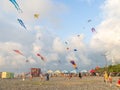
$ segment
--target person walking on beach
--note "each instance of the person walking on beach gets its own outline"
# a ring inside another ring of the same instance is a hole
[[[82,77],[81,72],[79,72],[79,77],[81,80]]]
[[[46,73],[46,80],[49,81],[49,75],[50,74]]]
[[[111,72],[108,77],[108,80],[111,88],[112,85],[112,79]]]
[[[108,75],[107,71],[105,71],[104,76],[104,81],[107,85],[108,79]]]

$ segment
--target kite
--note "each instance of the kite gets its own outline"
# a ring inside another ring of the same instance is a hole
[[[22,11],[19,6],[17,2],[15,1],[17,0],[8,0],[11,1],[12,5],[13,4],[17,10],[18,11],[22,12]]]
[[[76,35],[79,37],[80,37],[80,35]]]
[[[77,69],[78,69],[76,64],[72,59],[70,62],[76,70]]]
[[[45,58],[41,55],[38,53],[37,52],[37,56],[39,56],[44,62],[45,60]]]
[[[65,40],[65,44],[68,44],[67,40],[66,42]]]
[[[66,49],[69,50],[68,46]]]
[[[29,60],[26,60],[26,62],[29,62]]]
[[[38,18],[37,19],[39,18],[39,14],[34,14],[34,18]]]
[[[18,50],[12,50],[15,52],[21,55],[23,55],[23,53],[22,53]]]
[[[97,33],[95,29],[95,28],[92,27],[91,30],[92,32],[96,32]]]
[[[74,49],[74,51],[77,51],[77,49]]]
[[[26,27],[21,19],[17,19],[18,21],[21,25],[23,27],[26,29]]]
[[[93,20],[89,19],[88,22],[91,22]]]

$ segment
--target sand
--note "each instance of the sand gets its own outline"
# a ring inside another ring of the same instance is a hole
[[[103,77],[99,77],[95,76],[97,77],[91,76],[87,76],[89,77],[84,77],[81,79],[77,77],[73,77],[70,79],[66,78],[66,79],[62,77],[53,77],[49,79],[51,80],[47,81],[45,80],[41,81],[40,78],[33,78],[33,80],[29,80],[28,78],[23,81],[22,79],[0,79],[0,90],[118,90],[116,86],[115,85],[117,81],[118,77],[113,77],[113,82],[111,88],[109,84],[110,83],[106,84],[103,80]]]

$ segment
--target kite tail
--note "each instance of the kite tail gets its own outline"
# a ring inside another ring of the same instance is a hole
[[[22,9],[18,8],[20,9],[17,9],[18,13],[23,13]]]

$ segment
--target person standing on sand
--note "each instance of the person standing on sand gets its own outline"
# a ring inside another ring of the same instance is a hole
[[[22,73],[22,79],[24,82],[26,75],[25,77],[25,73]]]
[[[111,72],[108,77],[108,80],[111,88],[112,85],[112,79]]]
[[[79,77],[81,80],[82,76],[81,73],[79,71]]]
[[[104,76],[104,80],[107,85],[108,79],[108,74],[105,70]]]
[[[46,73],[46,80],[49,81],[49,75],[50,74]]]

